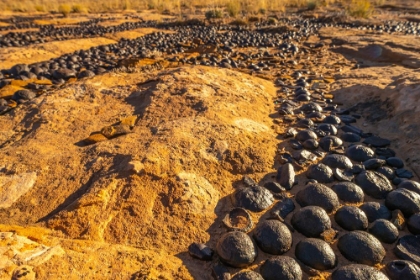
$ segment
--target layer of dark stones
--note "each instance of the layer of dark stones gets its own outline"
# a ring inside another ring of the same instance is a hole
[[[159,23],[155,21],[144,21],[139,18],[139,22],[128,22],[115,26],[104,27],[96,24],[104,19],[99,18],[80,23],[78,27],[56,27],[53,25],[37,25],[32,22],[22,22],[20,28],[18,23],[11,26],[1,27],[6,30],[21,28],[39,28],[39,31],[16,32],[11,32],[4,35],[0,36],[0,48],[5,47],[17,47],[57,40],[62,40],[74,38],[81,38],[101,36],[106,34],[124,31],[144,27],[149,27],[170,28],[174,26],[174,22],[163,23]],[[282,19],[272,27],[280,25],[286,25],[299,28],[304,27],[305,29],[312,28],[330,27],[331,26],[345,28],[354,28],[378,32],[393,33],[397,32],[405,34],[420,35],[420,23],[407,21],[399,22],[393,22],[389,21],[376,25],[362,25],[357,23],[335,22],[329,19],[298,19],[290,20]],[[263,21],[256,24],[250,28],[263,29],[271,25],[269,21]],[[197,23],[203,24],[201,21]]]
[[[241,232],[240,236],[231,230],[221,235],[215,248],[213,275],[215,279],[225,279],[228,269],[222,270],[224,274],[217,274],[223,266],[244,269],[234,275],[240,279],[246,272],[247,267],[252,266],[254,279],[302,279],[303,275],[318,275],[323,271],[331,272],[331,279],[419,279],[420,251],[420,184],[412,180],[413,174],[391,147],[392,142],[362,129],[357,125],[362,116],[350,109],[342,108],[326,97],[327,92],[312,89],[312,80],[306,71],[295,71],[295,81],[281,80],[276,82],[282,93],[277,101],[279,117],[291,126],[283,136],[286,145],[280,154],[281,164],[273,181],[259,185],[248,177],[244,177],[244,185],[232,194],[232,207],[240,207],[249,212],[260,213],[268,210],[248,233]],[[255,268],[256,258],[263,252],[268,256],[259,267]],[[306,180],[297,183],[296,170],[303,170]],[[293,43],[302,52],[301,37]],[[390,244],[394,249],[390,251],[385,250],[385,244]],[[294,186],[298,183],[305,186],[295,191]],[[304,238],[300,242],[294,241],[294,237]],[[382,270],[377,269],[378,265],[384,265]],[[286,275],[278,276],[280,271]],[[340,263],[340,258],[346,262]]]
[[[284,272],[284,279],[301,279],[303,274],[315,275],[321,271],[332,271],[332,279],[398,279],[418,273],[420,262],[420,225],[420,184],[411,180],[413,174],[391,148],[392,142],[361,129],[356,125],[361,116],[345,108],[341,108],[321,90],[312,89],[313,77],[307,70],[293,72],[294,81],[276,80],[280,94],[277,100],[279,119],[290,124],[290,129],[282,136],[289,145],[279,154],[281,165],[273,182],[259,185],[247,176],[243,181],[243,187],[236,190],[232,197],[233,207],[257,213],[270,209],[268,215],[264,215],[250,232],[232,229],[221,236],[214,249],[196,242],[188,248],[193,257],[214,262],[212,273],[215,279],[223,279],[227,274],[226,265],[242,269],[254,264],[260,250],[271,255],[254,273],[241,272],[234,276],[238,279],[257,278],[256,274],[260,274],[263,279],[273,279],[272,270],[277,269]],[[295,56],[303,57],[323,46],[305,46],[301,44],[307,36],[316,33],[318,27],[307,22],[296,27],[294,31],[266,32],[231,26],[178,26],[175,34],[155,33],[133,40],[122,40],[118,43],[77,52],[46,62],[29,65],[17,65],[0,73],[2,87],[13,79],[25,80],[29,78],[50,79],[57,85],[75,77],[82,78],[100,74],[119,67],[118,60],[130,57],[147,57],[150,52],[162,52],[172,61],[187,64],[246,69],[259,73],[293,65]],[[198,58],[185,59],[180,55],[198,46],[191,39],[200,41],[199,45],[217,45],[217,54],[203,54]],[[20,90],[12,98],[18,102],[24,102],[37,96],[30,90]],[[297,178],[295,170],[307,169],[305,188],[296,191]],[[250,55],[237,50],[246,47],[271,47],[275,52],[258,51]],[[383,262],[386,255],[393,260],[380,272],[374,266]],[[386,252],[383,243],[394,244],[394,252]],[[336,253],[354,264],[342,265]],[[294,244],[294,235],[304,237],[298,244]],[[284,256],[293,248],[292,258]],[[285,220],[292,216],[290,224]],[[353,278],[342,278],[349,274]],[[240,215],[249,219],[250,215]],[[339,251],[332,250],[335,245]]]
[[[38,20],[45,20],[45,17],[14,17],[8,20],[3,20],[0,22],[4,22],[10,24],[7,26],[0,26],[0,31],[7,31],[25,29],[36,29],[34,28],[42,29],[46,27],[52,28],[55,25],[51,24],[42,25],[44,24],[38,24],[33,21]],[[97,18],[91,19],[87,21],[84,21],[77,23],[71,25],[88,26],[92,26],[96,25],[101,22],[112,20],[116,19],[112,17],[105,18],[101,17],[102,18]]]

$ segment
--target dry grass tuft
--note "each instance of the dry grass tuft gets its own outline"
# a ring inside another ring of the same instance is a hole
[[[62,4],[58,7],[58,11],[62,14],[63,14],[64,17],[67,17],[70,13],[72,10],[71,6],[67,4]]]
[[[42,5],[38,4],[34,6],[35,10],[38,12],[45,12],[45,7]]]
[[[74,13],[87,13],[88,11],[88,9],[84,6],[80,4],[75,4],[72,6],[72,10],[70,10]]]
[[[355,17],[364,18],[368,18],[372,15],[373,11],[373,7],[372,9],[371,4],[368,0],[352,0],[348,8],[348,12],[351,16]]]

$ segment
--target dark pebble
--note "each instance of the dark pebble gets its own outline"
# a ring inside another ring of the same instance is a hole
[[[395,173],[393,169],[389,167],[385,166],[381,166],[383,167],[380,167],[376,170],[377,172],[382,174],[386,176],[389,180],[393,180],[395,177]]]
[[[334,175],[330,167],[322,163],[318,163],[320,164],[315,164],[310,166],[307,171],[306,174],[307,178],[312,179],[314,179],[321,183],[329,183],[334,181]]]
[[[14,93],[11,99],[17,102],[26,101],[30,100],[36,97],[36,94],[33,92],[29,90],[23,89],[24,90],[19,90]]]
[[[236,207],[240,207],[255,212],[259,212],[271,206],[274,201],[274,198],[270,191],[262,187],[258,186],[254,186],[252,187],[248,187],[240,189],[234,192],[232,196],[233,204]]]
[[[188,247],[188,251],[191,256],[201,260],[211,260],[214,253],[213,250],[204,244],[197,243],[193,243]]]
[[[275,255],[280,255],[288,251],[292,244],[292,236],[290,231],[286,225],[281,222],[277,220],[267,220],[259,223],[256,227],[253,235],[257,243],[261,250],[267,253]]]
[[[337,244],[338,248],[345,258],[351,261],[362,264],[370,265],[372,266],[381,262],[385,256],[386,252],[381,243],[381,242],[372,235],[366,232],[362,231],[354,231],[347,233],[340,237]]]
[[[376,136],[370,136],[372,137],[365,138],[363,142],[365,144],[370,145],[374,147],[385,147],[390,145],[391,144],[390,140],[386,139]]]
[[[277,180],[280,184],[281,186],[287,190],[290,190],[293,186],[295,183],[295,173],[293,165],[290,163],[285,163],[278,171]]]
[[[374,151],[371,149],[365,146],[361,145],[353,145],[349,147],[348,147],[346,151],[346,156],[347,156],[352,160],[356,161],[357,162],[363,162],[374,157]]]
[[[364,164],[366,170],[375,170],[382,166],[386,164],[385,160],[381,159],[373,158],[375,159],[370,159],[364,162],[363,161],[363,166]]]
[[[328,270],[333,268],[336,266],[337,262],[336,256],[333,250],[328,243],[322,240],[313,238],[309,238],[299,242],[296,246],[295,254],[298,260],[310,267],[319,270]]]
[[[278,193],[285,192],[286,190],[286,189],[282,187],[279,183],[275,182],[268,182],[264,184],[264,187],[274,193]]]
[[[361,137],[357,134],[350,132],[346,132],[341,135],[341,139],[345,142],[353,143],[358,142],[361,140]]]
[[[246,234],[242,232],[238,231],[232,231],[224,234],[219,240],[217,244],[216,250],[221,260],[227,264],[236,267],[245,267],[253,263],[257,255],[257,248],[251,238]]]
[[[364,165],[360,164],[353,164],[353,167],[351,169],[352,173],[355,174],[359,174],[364,171],[365,171]]]
[[[319,142],[317,140],[311,139],[307,139],[309,140],[304,141],[302,144],[304,148],[310,150],[314,150],[318,148],[319,146]]]
[[[338,147],[342,145],[343,143],[341,139],[335,136],[324,136],[326,137],[322,137],[319,142],[319,145],[324,151],[329,152]]]
[[[364,191],[368,195],[374,198],[381,199],[386,197],[388,193],[394,190],[390,182],[383,174],[373,171],[364,171],[357,175],[355,181]]]
[[[389,280],[383,273],[374,268],[367,265],[357,264],[349,264],[351,265],[346,265],[339,268],[333,272],[331,276],[331,280]]]
[[[391,150],[393,149],[387,148],[377,148],[376,147],[375,152],[378,156],[382,156],[386,158],[393,157],[396,155],[395,151]]]
[[[368,221],[367,217],[363,211],[358,208],[354,206],[343,206],[336,212],[334,217],[336,222],[343,228],[350,231],[357,230],[365,230],[368,226]]]
[[[340,128],[345,132],[350,132],[360,135],[364,132],[360,129],[351,125],[344,125],[344,126]]]
[[[340,182],[342,183],[333,184],[332,189],[337,195],[339,199],[345,203],[362,203],[364,200],[364,194],[362,189],[357,185],[351,182]]]
[[[329,124],[337,125],[341,123],[341,119],[339,117],[332,115],[330,115],[324,118],[323,122]]]
[[[316,206],[307,206],[302,208],[295,212],[292,218],[291,222],[294,228],[301,233],[307,237],[318,237],[325,231],[331,228],[331,222],[329,217],[325,210],[320,207]]]
[[[281,217],[279,218],[284,219],[288,216],[287,215],[294,211],[295,207],[293,200],[289,198],[285,198],[275,204],[270,211],[270,212],[273,217]]]
[[[354,166],[353,165],[351,161],[348,157],[344,155],[334,154],[328,154],[322,161],[322,163],[332,168],[349,169],[350,169]]]
[[[395,157],[388,157],[386,160],[386,162],[389,166],[397,168],[401,168],[404,167],[404,163],[401,158]]]
[[[231,279],[232,280],[264,280],[264,278],[259,273],[252,271],[243,271],[245,272],[240,272],[234,275]]]
[[[407,217],[420,212],[420,195],[416,193],[406,189],[401,188],[393,191],[388,194],[385,201],[386,206],[391,210],[397,209],[401,210],[403,214]]]
[[[366,202],[359,207],[366,215],[370,223],[374,222],[375,220],[382,219],[387,219],[387,220],[391,219],[391,211],[384,205],[377,202]]]
[[[413,177],[414,176],[412,172],[406,169],[402,168],[398,169],[395,172],[396,175],[401,178],[405,178],[409,179]]]
[[[272,257],[268,259],[261,265],[260,272],[265,280],[302,280],[302,271],[299,265],[293,258],[286,256],[278,256],[276,257]]]
[[[416,213],[411,216],[410,217],[407,221],[407,226],[410,232],[415,235],[420,235],[420,213]]]
[[[334,168],[333,171],[334,177],[339,181],[346,181],[351,182],[354,178],[354,176],[351,170],[352,169],[343,170],[338,168]]]
[[[414,192],[420,194],[420,183],[419,183],[415,181],[409,180],[405,180],[398,184],[397,188],[400,189],[406,189]]]
[[[230,280],[231,278],[231,274],[230,274],[228,269],[224,265],[220,263],[217,263],[212,266],[212,275],[214,280]]]
[[[304,189],[299,191],[296,196],[296,200],[300,205],[302,207],[314,205],[312,206],[318,206],[330,213],[334,211],[338,208],[340,204],[336,193],[329,188],[322,184],[318,183],[309,183]]]
[[[298,141],[303,142],[309,139],[317,139],[317,135],[311,130],[302,130],[297,133],[296,138]]]
[[[328,123],[324,123],[319,125],[318,125],[317,129],[321,130],[327,133],[327,135],[336,135],[337,133],[337,128],[333,125]]]
[[[390,221],[383,219],[379,219],[375,221],[369,226],[369,233],[371,233],[372,234],[382,242],[387,243],[394,243],[397,239],[399,234],[398,230]]]

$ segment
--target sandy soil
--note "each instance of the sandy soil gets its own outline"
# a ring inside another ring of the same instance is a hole
[[[0,212],[4,224],[21,225],[35,224],[57,230],[72,240],[58,240],[59,245],[66,251],[77,251],[79,240],[85,240],[94,247],[100,242],[107,254],[93,254],[87,262],[82,258],[83,252],[70,252],[80,257],[55,257],[34,269],[41,279],[48,279],[53,271],[59,271],[66,279],[73,268],[79,266],[80,276],[99,279],[108,275],[104,265],[112,262],[112,273],[120,273],[124,279],[139,270],[156,271],[166,279],[186,279],[201,273],[201,268],[189,267],[190,271],[186,270],[185,263],[193,260],[184,252],[192,241],[207,242],[210,232],[219,231],[219,225],[212,228],[217,213],[227,199],[221,199],[232,192],[232,183],[241,178],[242,174],[250,174],[257,179],[259,175],[272,172],[276,146],[270,115],[274,109],[275,88],[270,82],[235,72],[212,68],[186,67],[147,77],[141,74],[118,76],[107,75],[84,82],[79,82],[58,92],[37,98],[33,104],[20,108],[10,116],[1,119],[2,134],[1,145],[5,154],[6,170],[14,170],[17,174],[35,171],[37,175],[36,184],[11,207]],[[131,134],[86,147],[79,147],[79,142],[101,128],[133,115],[140,117]],[[130,263],[130,258],[122,257],[121,262],[114,260],[118,245],[107,250],[111,243],[128,246],[135,256],[147,255],[151,263]],[[139,162],[143,168],[139,175],[133,171],[130,162]],[[85,267],[94,266],[93,272]],[[148,254],[149,250],[159,253]],[[81,250],[91,250],[89,246]]]

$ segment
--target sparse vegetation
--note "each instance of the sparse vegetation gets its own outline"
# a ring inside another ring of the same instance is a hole
[[[271,16],[273,13],[284,12],[287,7],[312,10],[325,6],[329,6],[335,4],[346,8],[349,14],[359,17],[369,17],[372,12],[372,7],[383,5],[387,0],[212,0],[208,1],[200,0],[107,0],[103,1],[85,0],[34,0],[2,0],[0,3],[0,9],[22,12],[27,12],[36,11],[40,12],[53,11],[68,15],[68,7],[70,7],[70,12],[78,13],[95,12],[115,12],[125,10],[136,10],[141,11],[147,9],[151,9],[161,13],[175,15],[179,15],[188,13],[193,14],[196,10],[203,14],[203,11],[219,11],[213,15],[218,16],[218,13],[225,13],[231,17],[235,18],[243,16],[254,16],[258,15]]]
[[[80,4],[76,4],[72,6],[72,12],[75,13],[87,13],[88,11],[88,9],[82,5]]]
[[[58,11],[66,17],[69,15],[72,10],[71,6],[67,4],[62,4],[58,7]]]
[[[241,9],[241,7],[239,1],[236,1],[232,0],[228,2],[226,6],[226,9],[230,17],[235,17],[240,13]]]
[[[309,0],[307,3],[307,9],[309,10],[313,10],[317,9],[320,3],[318,2],[320,1],[314,0]]]
[[[205,13],[206,20],[207,19],[211,19],[222,18],[223,16],[223,14],[221,10],[213,9],[214,10],[210,10]]]
[[[268,19],[268,23],[271,25],[277,24],[278,20],[275,18],[271,17],[269,18]]]
[[[45,12],[45,7],[43,5],[37,4],[39,5],[35,5],[34,7],[37,12]]]
[[[351,16],[363,18],[369,18],[371,15],[373,11],[371,4],[368,0],[352,0],[348,8],[348,11]]]

